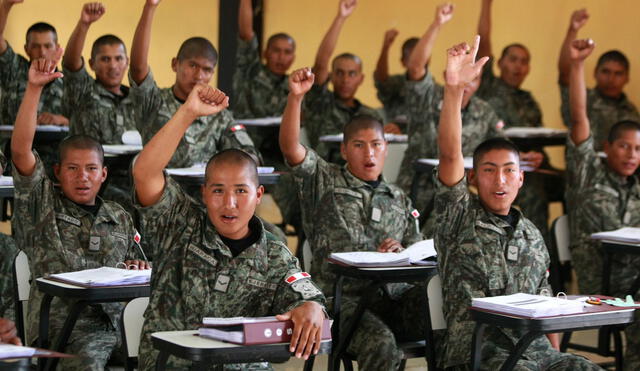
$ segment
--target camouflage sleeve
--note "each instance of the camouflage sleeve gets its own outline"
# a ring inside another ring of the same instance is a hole
[[[435,99],[440,99],[439,95],[433,93],[435,91],[436,85],[431,73],[428,69],[427,72],[423,78],[423,79],[416,81],[408,81],[406,85],[407,89],[407,106],[412,112],[409,112],[409,117],[419,117],[424,115],[425,108],[429,109],[433,107],[433,103]],[[420,110],[419,114],[413,112],[415,110]]]
[[[247,77],[246,72],[250,70],[253,67],[261,63],[259,54],[257,37],[255,35],[251,40],[247,41],[238,38],[236,53],[236,67],[234,76],[238,76]]]
[[[87,74],[83,58],[83,66],[77,71],[72,71],[63,67],[64,78],[62,105],[65,111],[69,113],[81,107],[86,100],[89,99],[89,95],[94,81],[88,73]],[[87,134],[85,133],[81,133],[74,130],[74,134]],[[79,128],[71,128],[74,129],[81,129]]]
[[[495,83],[496,77],[493,69],[495,60],[494,58],[490,58],[483,68],[481,80],[481,84],[480,89],[484,87],[490,90]]]
[[[566,168],[568,189],[583,189],[593,177],[597,168],[600,164],[600,160],[594,148],[594,141],[591,135],[589,138],[579,145],[574,144],[570,137],[567,139],[566,152]]]
[[[325,84],[321,85],[314,84],[308,93],[305,95],[303,103],[303,118],[302,123],[312,144],[317,144],[322,131],[322,128],[318,126],[322,124],[322,120],[317,119],[331,111],[332,98],[332,93],[328,88],[328,81]]]
[[[300,198],[301,208],[310,212],[315,209],[317,205],[324,192],[325,183],[329,180],[327,176],[327,171],[330,165],[313,150],[306,147],[306,154],[303,162],[293,167],[289,167],[298,187]]]
[[[469,208],[471,196],[468,189],[466,176],[457,184],[451,187],[442,184],[438,178],[438,167],[436,167],[433,174],[436,187],[434,210],[437,225],[446,225],[448,228],[438,228],[436,232],[436,237],[443,241],[455,241],[457,236],[463,225],[464,219]],[[439,256],[442,251],[438,251]],[[441,246],[447,246],[446,243]],[[438,249],[438,244],[435,248]]]
[[[306,301],[314,301],[325,307],[325,298],[321,291],[312,280],[308,274],[303,274],[299,265],[298,259],[294,257],[284,245],[277,243],[279,248],[270,248],[270,256],[270,271],[281,277],[273,301],[272,313],[277,314],[284,313],[300,305]]]
[[[20,56],[16,54],[7,41],[7,48],[5,52],[0,55],[0,87],[10,86],[18,76],[22,67],[21,64]]]
[[[405,75],[394,75],[388,77],[384,82],[376,80],[374,82],[377,94],[378,99],[382,102],[383,106],[387,107],[393,104],[395,99],[402,94],[403,89],[406,89],[407,80]]]
[[[226,128],[219,140],[218,148],[223,149],[235,148],[240,149],[256,157],[260,163],[262,162],[261,155],[255,147],[253,142],[244,126],[240,124],[236,124],[231,111],[225,109],[219,113],[222,117],[222,119]]]
[[[569,87],[564,85],[559,85],[560,90],[561,102],[561,114],[563,122],[566,127],[571,127],[570,111],[569,102]]]
[[[503,129],[505,125],[503,120],[501,120],[491,106],[487,102],[486,106],[486,110],[483,111],[483,117],[481,118],[481,122],[485,122],[488,125],[486,134],[484,139],[488,139],[496,137],[504,137],[504,131]]]
[[[137,129],[143,137],[143,143],[148,142],[153,135],[153,128],[148,127],[153,123],[153,119],[162,105],[162,101],[161,92],[155,81],[151,68],[149,72],[142,83],[140,85],[136,84],[129,72],[130,90],[130,95],[136,109],[136,123]]]
[[[4,173],[7,167],[7,160],[2,151],[0,149],[0,174]]]

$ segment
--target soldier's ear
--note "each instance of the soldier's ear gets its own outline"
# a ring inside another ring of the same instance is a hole
[[[95,71],[94,64],[94,59],[92,58],[90,58],[88,62],[89,63],[89,67],[90,67],[92,71]]]
[[[179,62],[177,58],[173,57],[171,63],[171,67],[174,72],[177,72],[177,67]]]
[[[468,174],[468,178],[469,184],[470,184],[477,187],[477,179],[475,169],[470,169]]]
[[[57,163],[53,165],[54,173],[55,176],[58,181],[60,180],[60,167],[59,163]]]
[[[257,188],[256,192],[257,204],[260,204],[262,199],[262,197],[264,193],[264,187],[261,185],[260,184]]]

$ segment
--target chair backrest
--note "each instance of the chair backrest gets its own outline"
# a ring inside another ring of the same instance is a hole
[[[122,330],[123,342],[126,348],[127,353],[127,357],[137,357],[139,349],[142,327],[144,320],[143,316],[149,302],[149,297],[138,297],[127,303],[123,311],[122,320]]]
[[[31,274],[27,254],[22,251],[19,251],[14,260],[13,272],[14,286],[14,296],[15,318],[19,336],[23,342],[23,344],[29,344],[26,334],[25,326],[26,324],[27,308],[30,292],[31,282],[30,284]]]
[[[387,182],[391,183],[395,183],[397,179],[404,156],[406,150],[409,144],[403,143],[391,143],[387,146],[388,150],[387,157],[385,160],[385,165],[383,169],[383,174]]]
[[[311,269],[312,257],[313,259],[311,248],[308,240],[306,238],[302,246],[302,260],[303,270],[308,273]]]
[[[559,261],[562,263],[566,262],[571,261],[571,254],[569,248],[570,239],[569,238],[570,234],[569,229],[569,223],[567,215],[562,215],[555,220],[552,225],[553,237],[554,235]]]
[[[441,280],[439,274],[430,279],[428,284],[427,291],[429,303],[429,309],[431,320],[432,330],[439,330],[446,329],[446,322],[444,317],[443,308],[443,300]]]

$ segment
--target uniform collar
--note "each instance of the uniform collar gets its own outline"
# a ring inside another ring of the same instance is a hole
[[[265,76],[267,76],[269,80],[275,83],[281,83],[288,80],[288,76],[287,74],[283,75],[279,75],[272,72],[266,65],[261,63],[262,70],[264,71]]]
[[[95,218],[94,223],[102,222],[106,222],[115,224],[119,224],[119,221],[115,214],[115,211],[112,206],[107,203],[101,198],[98,195],[96,200],[100,202],[100,207],[97,213]],[[91,213],[85,210],[69,199],[60,191],[62,201],[66,212],[67,212],[72,216],[78,219],[88,216],[93,217]]]
[[[613,98],[603,95],[597,87],[594,89],[598,97],[603,100],[609,102],[617,104],[624,104],[624,105],[628,104],[627,96],[623,91],[620,96],[621,97],[615,98]]]
[[[344,164],[342,169],[348,188],[360,188],[364,187],[374,191],[385,192],[390,194],[395,195],[392,191],[383,174],[379,175],[380,184],[375,189],[370,185],[366,182],[360,179],[351,173],[346,164]]]
[[[114,99],[120,100],[124,100],[129,98],[129,87],[122,85],[120,86],[121,90],[123,93],[123,95],[117,95],[109,91],[96,79],[95,82],[99,95],[102,96]]]

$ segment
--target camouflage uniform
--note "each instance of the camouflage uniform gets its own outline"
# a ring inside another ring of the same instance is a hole
[[[375,188],[351,174],[345,166],[328,163],[312,150],[308,149],[303,163],[291,168],[298,185],[303,215],[303,226],[313,253],[313,259],[311,269],[312,275],[325,294],[331,294],[336,277],[330,271],[327,259],[332,252],[361,251],[375,251],[384,239],[393,238],[406,247],[422,239],[417,229],[417,221],[411,214],[412,209],[410,200],[399,188],[382,180]],[[406,284],[388,284],[386,292],[379,291],[368,297],[368,307],[347,350],[356,354],[359,368],[365,370],[396,370],[402,358],[402,351],[396,346],[396,337],[409,338],[424,338],[425,322],[418,303],[425,298],[424,285],[412,287]],[[355,310],[356,303],[368,283],[363,280],[345,279],[343,306],[340,317],[348,320]]]
[[[605,161],[599,158],[595,150],[593,137],[589,137],[586,141],[576,146],[568,139],[566,156],[568,180],[567,194],[570,228],[570,246],[572,257],[572,264],[576,271],[581,294],[594,294],[602,292],[602,254],[599,242],[591,239],[590,235],[597,232],[613,230],[623,227],[640,227],[640,184],[637,176],[626,178],[622,177],[609,168]],[[633,284],[635,279],[640,273],[640,256],[627,254],[614,254],[612,258],[611,285],[611,295],[624,297],[629,293],[637,298],[638,292],[628,292]],[[625,369],[636,370],[640,368],[640,318],[637,315],[635,323],[625,329],[627,344],[624,362]]]
[[[340,155],[339,146],[333,144],[320,142],[319,138],[324,135],[329,135],[342,133],[344,127],[355,115],[369,115],[379,119],[382,123],[382,118],[374,109],[364,105],[356,98],[354,107],[348,107],[341,103],[335,94],[328,89],[328,82],[322,85],[318,85],[314,84],[310,90],[306,95],[304,101],[303,118],[302,123],[306,130],[311,147],[323,158],[332,162],[341,163],[343,162]],[[334,150],[337,146],[339,150]]]
[[[611,127],[617,122],[625,120],[640,122],[640,115],[636,107],[627,97],[624,93],[617,99],[610,98],[603,95],[597,89],[587,89],[587,115],[589,118],[591,128],[591,132],[594,138],[594,143],[596,151],[602,151],[604,143],[608,138]],[[571,127],[571,122],[569,106],[569,91],[568,86],[561,85],[560,88],[562,102],[561,107],[562,118],[565,126]]]
[[[12,237],[11,236],[0,233],[0,317],[8,318],[15,321],[14,315],[13,278],[13,263],[18,251]],[[2,169],[6,169],[7,162],[5,157],[0,151],[0,166]]]
[[[159,252],[154,260],[153,289],[149,305],[146,311],[140,353],[140,365],[143,370],[153,370],[158,352],[152,347],[150,334],[154,332],[196,329],[204,317],[266,316],[280,314],[299,306],[304,301],[312,300],[324,305],[324,297],[318,288],[308,279],[303,280],[304,287],[296,287],[285,282],[286,278],[301,271],[297,261],[285,246],[264,230],[258,218],[254,217],[261,230],[260,240],[235,257],[221,240],[204,209],[184,193],[174,180],[166,177],[165,189],[159,201],[151,207],[139,207],[145,229],[156,236]],[[170,357],[169,366],[186,370],[188,362]],[[257,367],[246,365],[241,368]]]
[[[435,82],[429,71],[422,80],[408,83],[407,92],[407,101],[410,108],[409,114],[408,137],[409,143],[400,168],[397,183],[407,194],[411,191],[415,170],[414,166],[417,160],[423,158],[438,158],[437,132],[444,91],[443,87]],[[471,156],[476,147],[486,139],[501,135],[501,123],[491,106],[479,98],[472,96],[467,106],[462,111],[462,143],[464,156]],[[416,207],[428,221],[425,226],[425,236],[431,237],[433,232],[432,214],[435,190],[435,185],[431,173],[423,174],[418,180],[419,184],[418,189],[414,202]]]
[[[438,223],[448,227],[437,229],[435,237],[435,245],[438,255],[439,272],[442,280],[444,313],[447,324],[443,357],[439,357],[440,366],[465,369],[470,364],[471,342],[475,323],[470,317],[468,309],[472,298],[513,294],[519,292],[538,294],[544,289],[551,290],[547,280],[549,257],[542,236],[535,226],[516,209],[510,211],[518,216],[516,228],[484,209],[476,196],[469,192],[465,178],[453,187],[447,187],[438,181],[436,185],[435,211]],[[541,336],[532,342],[518,362],[516,370],[562,369],[581,370],[601,369],[583,358],[554,350],[545,336]],[[496,370],[506,359],[523,332],[514,330],[489,326],[485,332],[482,350],[481,370]],[[515,257],[507,254],[507,247],[517,246]]]
[[[392,121],[397,118],[403,116],[407,116],[412,106],[408,102],[408,96],[407,85],[408,81],[405,74],[390,75],[384,82],[376,80],[374,81],[378,99],[383,103],[386,122]]]
[[[13,171],[15,190],[15,212],[13,220],[16,225],[16,238],[29,259],[32,277],[42,277],[48,274],[66,272],[115,265],[129,257],[129,251],[133,252],[135,230],[130,216],[118,204],[98,199],[101,205],[95,216],[65,197],[45,174],[45,168],[36,152],[36,166],[32,176],[21,176],[17,170]],[[61,369],[103,370],[112,351],[119,344],[119,320],[123,307],[122,303],[106,303],[88,307],[79,317],[65,351],[80,357],[61,360]],[[30,339],[36,339],[38,334],[39,312],[43,294],[38,291],[34,279],[31,288],[28,312],[28,331]],[[49,326],[52,340],[56,338],[70,309],[68,302],[54,298],[51,305]],[[96,240],[99,245],[94,248]]]
[[[522,89],[511,87],[493,73],[493,67],[494,60],[492,57],[483,69],[481,84],[476,95],[490,104],[500,118],[504,120],[505,128],[514,127],[542,127],[542,115],[539,105],[530,92]],[[528,172],[525,176],[525,182],[515,202],[542,233],[546,239],[548,235],[548,209],[549,197],[545,188],[545,177],[541,174]],[[521,151],[535,151],[542,152],[545,156],[543,167],[549,167],[547,157],[542,148],[520,148]],[[562,189],[562,185],[558,185],[557,189]]]

